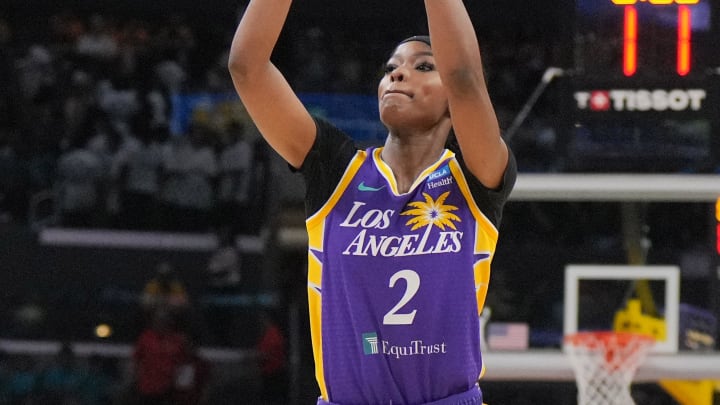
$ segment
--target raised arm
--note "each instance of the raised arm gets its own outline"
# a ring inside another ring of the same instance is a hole
[[[270,58],[281,32],[292,2],[291,0],[251,0],[239,24],[233,39],[229,55],[228,67],[236,90],[249,114],[260,132],[274,150],[278,152],[288,163],[297,168],[301,166],[314,141],[316,133],[315,123],[286,80],[276,67],[271,63]]]
[[[499,124],[486,87],[478,41],[471,21],[462,0],[425,0],[425,4],[434,56],[441,79],[448,92],[449,104],[453,127],[465,162],[468,168],[485,187],[494,188],[499,187],[508,159],[508,150],[500,134]]]

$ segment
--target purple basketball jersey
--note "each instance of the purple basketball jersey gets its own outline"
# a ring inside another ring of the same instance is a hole
[[[312,332],[318,381],[324,400],[344,404],[416,404],[429,402],[468,390],[475,384],[482,371],[478,314],[483,305],[493,256],[498,235],[495,227],[479,210],[471,195],[462,171],[452,152],[446,151],[440,160],[425,170],[407,193],[399,194],[392,171],[380,158],[380,148],[357,152],[337,188],[325,206],[307,221],[309,236],[309,294]]]

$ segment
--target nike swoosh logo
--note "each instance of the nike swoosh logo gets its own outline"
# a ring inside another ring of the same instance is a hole
[[[367,186],[363,183],[365,182],[361,182],[358,186],[358,190],[362,192],[374,192],[382,190],[385,186],[378,187],[378,188]]]

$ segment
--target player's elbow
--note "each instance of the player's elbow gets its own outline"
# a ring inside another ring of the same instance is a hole
[[[234,81],[241,81],[248,76],[248,67],[246,63],[237,55],[233,55],[231,52],[230,58],[229,56],[227,67],[230,74]]]
[[[482,73],[470,68],[461,67],[450,71],[443,79],[445,86],[449,92],[457,97],[465,98],[477,94],[478,90],[484,88],[485,85]]]
[[[243,57],[240,52],[231,52],[228,59],[227,68],[232,78],[235,83],[243,83],[249,81],[252,77],[254,72],[258,70],[256,66],[247,58]]]

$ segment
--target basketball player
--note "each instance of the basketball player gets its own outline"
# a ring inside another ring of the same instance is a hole
[[[482,404],[482,395],[477,382],[484,368],[480,352],[479,314],[484,304],[502,209],[515,182],[516,162],[501,137],[496,117],[485,85],[478,42],[462,0],[424,0],[430,36],[413,37],[401,42],[390,56],[378,88],[380,118],[389,131],[384,147],[357,150],[349,136],[324,120],[310,116],[270,58],[291,4],[291,0],[251,0],[231,44],[229,68],[238,94],[264,138],[293,167],[303,174],[307,188],[306,203],[309,244],[308,291],[316,375],[321,394],[317,404]]]

